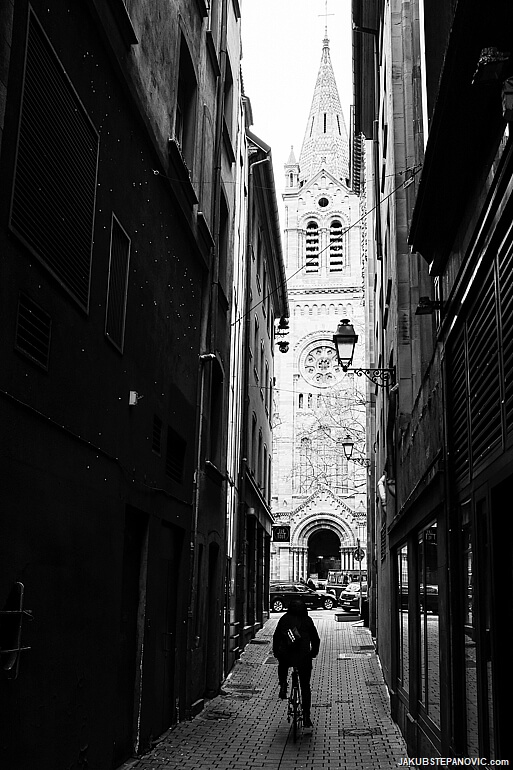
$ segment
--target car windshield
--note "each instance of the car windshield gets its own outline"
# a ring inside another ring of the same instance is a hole
[[[343,590],[350,592],[359,592],[360,590],[360,583],[353,582],[353,583],[348,584],[346,588]],[[362,591],[366,591],[367,589],[367,585],[366,583],[362,583]]]

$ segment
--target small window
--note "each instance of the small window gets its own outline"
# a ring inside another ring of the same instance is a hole
[[[209,458],[214,465],[220,470],[222,470],[223,460],[223,433],[222,428],[223,424],[224,404],[224,381],[222,369],[217,360],[212,360],[212,367],[211,391],[210,404],[210,425]]]
[[[232,138],[233,128],[233,78],[230,65],[227,61],[226,66],[226,70],[224,86],[224,114],[225,122],[230,138]]]
[[[221,192],[220,211],[219,240],[218,258],[219,266],[219,282],[224,290],[227,291],[226,282],[226,277],[228,260],[229,246],[229,210],[225,195]]]
[[[119,350],[123,351],[125,327],[128,281],[128,276],[130,249],[130,239],[113,214],[111,224],[111,236],[109,270],[107,293],[105,334]]]
[[[152,443],[152,451],[156,454],[160,456],[161,454],[162,430],[163,426],[162,420],[155,414],[153,420]]]
[[[185,461],[186,445],[186,441],[168,425],[165,470],[167,476],[174,481],[181,484],[183,481],[183,474]]]
[[[193,170],[194,151],[196,128],[196,110],[197,86],[194,67],[185,41],[182,37],[180,50],[179,73],[175,119],[175,138],[181,149],[183,158],[189,170]]]

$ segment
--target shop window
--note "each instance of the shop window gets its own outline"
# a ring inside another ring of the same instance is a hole
[[[461,509],[462,531],[463,579],[461,583],[463,592],[462,598],[464,626],[464,663],[466,740],[467,752],[469,756],[479,756],[479,714],[477,693],[478,689],[477,664],[477,637],[475,622],[474,604],[475,600],[474,579],[474,557],[472,543],[470,517],[470,502],[466,502]]]
[[[440,695],[439,638],[438,592],[438,560],[437,523],[435,522],[419,533],[418,544],[418,603],[420,615],[419,686],[419,698],[429,717],[438,725],[440,724]]]
[[[398,600],[397,604],[398,610],[398,678],[400,683],[405,690],[409,690],[409,647],[408,624],[408,547],[405,543],[397,552],[397,592]]]

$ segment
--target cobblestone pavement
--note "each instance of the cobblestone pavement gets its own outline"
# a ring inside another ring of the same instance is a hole
[[[175,768],[182,770],[246,770],[250,768],[265,768],[269,770],[294,770],[298,769],[357,770],[396,768],[400,759],[407,756],[405,744],[397,726],[391,719],[387,693],[370,633],[354,616],[342,615],[342,621],[335,621],[335,611],[310,612],[321,637],[320,653],[314,664],[312,679],[312,712],[313,730],[303,732],[295,744],[292,739],[291,726],[287,721],[287,702],[278,699],[277,662],[272,655],[272,635],[279,616],[274,614],[246,649],[223,685],[221,694],[207,703],[203,711],[191,721],[181,723],[169,731],[153,751],[126,767],[132,770],[161,770]]]

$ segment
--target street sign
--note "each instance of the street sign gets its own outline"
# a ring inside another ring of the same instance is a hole
[[[290,542],[290,526],[274,526],[272,532],[272,536],[273,542]]]
[[[360,561],[364,559],[365,553],[364,551],[360,546],[353,551],[353,556],[355,560]]]

